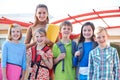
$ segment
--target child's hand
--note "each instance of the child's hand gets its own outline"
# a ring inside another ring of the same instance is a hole
[[[47,59],[46,58],[44,51],[40,51],[40,54],[43,60]]]
[[[28,67],[29,74],[30,73],[32,72],[32,67]]]
[[[20,80],[24,80],[23,76],[21,79],[20,77]]]
[[[63,60],[65,57],[65,53],[61,53],[58,57],[59,60]]]
[[[80,52],[78,51],[75,52],[75,57],[80,56]]]

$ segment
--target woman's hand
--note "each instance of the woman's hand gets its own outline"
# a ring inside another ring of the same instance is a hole
[[[47,45],[50,41],[46,36],[45,41],[45,42]]]

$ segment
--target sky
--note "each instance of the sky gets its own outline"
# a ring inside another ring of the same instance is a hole
[[[99,9],[112,8],[120,6],[120,0],[0,0],[0,14],[23,14],[30,13],[34,14],[35,13],[35,9],[38,4],[41,3],[46,4],[48,6],[49,14],[49,15],[53,17],[50,21],[52,22],[53,21],[65,18],[65,17],[69,17],[66,15],[70,14],[71,15],[77,15],[85,12],[85,11],[89,12],[87,11],[92,11],[92,9]]]
[[[73,13],[77,13],[81,11],[79,10],[88,10],[98,8],[106,8],[119,6],[120,2],[120,0],[0,0],[0,14],[6,14],[21,13],[33,13],[35,12],[35,8],[37,4],[42,3],[47,5],[49,10],[49,13],[54,16],[57,17],[61,16],[62,15],[63,17],[63,14]]]

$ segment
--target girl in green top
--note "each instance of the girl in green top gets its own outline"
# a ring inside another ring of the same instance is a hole
[[[53,49],[51,50],[53,50],[54,64],[55,66],[56,64],[55,71],[54,80],[75,80],[75,68],[72,67],[72,56],[73,58],[72,49],[72,42],[69,37],[70,37],[70,35],[72,31],[72,24],[68,21],[64,21],[60,26],[60,31],[62,35],[62,37],[60,41],[64,46],[66,52],[65,53],[61,53],[60,47],[58,47],[57,43],[53,45]],[[63,66],[63,59],[64,60],[64,64]],[[64,69],[63,71],[62,67],[63,68],[64,65]]]

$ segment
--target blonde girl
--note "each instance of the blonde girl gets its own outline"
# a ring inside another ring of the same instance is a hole
[[[22,73],[22,77],[21,80],[24,80],[24,78],[26,67],[26,47],[24,43],[21,43],[19,42],[22,37],[22,33],[21,26],[17,24],[13,24],[11,25],[10,26],[8,32],[8,40],[6,41],[5,42],[2,47],[2,59],[1,63],[2,69],[3,80],[20,80],[20,76]]]

